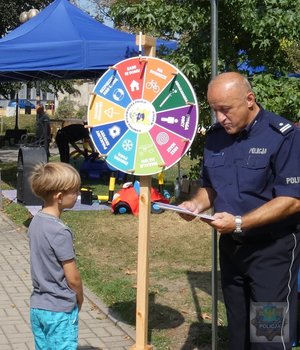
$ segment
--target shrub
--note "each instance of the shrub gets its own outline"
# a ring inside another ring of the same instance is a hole
[[[83,118],[87,117],[87,108],[89,108],[85,105],[81,105],[77,108],[79,109],[76,111],[75,117],[79,119],[85,119]]]
[[[61,119],[71,118],[75,116],[75,112],[76,112],[74,105],[74,102],[70,100],[66,97],[64,97],[62,101],[61,100],[56,110],[55,115],[56,118]]]

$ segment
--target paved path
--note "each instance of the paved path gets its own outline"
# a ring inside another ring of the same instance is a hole
[[[29,320],[29,300],[31,289],[31,283],[29,261],[29,252],[27,236],[25,229],[16,227],[5,215],[0,209],[0,350],[34,350],[34,345]],[[78,350],[123,350],[128,349],[135,343],[132,339],[136,333],[132,329],[110,316],[107,309],[97,297],[85,288],[85,301],[79,317],[79,345]]]
[[[4,148],[0,148],[0,162],[6,163],[7,162],[13,162],[17,161],[18,156],[19,148],[15,147],[9,147],[11,148],[6,147]]]
[[[3,163],[12,162],[16,162],[18,158],[19,146],[13,146],[9,147],[8,146],[0,148],[0,163],[3,162]],[[56,147],[52,147],[51,146],[50,151],[51,156],[59,155],[59,152],[57,148]]]

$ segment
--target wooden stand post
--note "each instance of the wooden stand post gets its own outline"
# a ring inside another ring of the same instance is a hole
[[[136,310],[136,344],[130,350],[153,350],[152,346],[147,344],[148,342],[148,296],[149,274],[149,258],[150,224],[150,216],[151,202],[150,193],[152,177],[150,176],[140,176],[139,217],[138,251],[137,274],[137,287]],[[156,44],[156,39],[143,35],[141,37],[137,36],[136,40],[137,44],[140,43],[145,47],[145,56],[155,56]]]
[[[142,36],[137,35],[136,38],[136,45],[141,45],[145,48],[144,49],[145,56],[148,56],[155,57],[156,53],[156,39],[152,37],[145,35],[140,35]]]
[[[148,296],[149,274],[149,258],[150,224],[150,205],[151,207],[150,194],[151,182],[152,180],[151,176],[144,176],[140,178],[139,218],[139,226],[138,247],[137,280],[136,316],[136,344],[130,349],[135,350],[151,350],[153,347],[147,344],[148,334]]]

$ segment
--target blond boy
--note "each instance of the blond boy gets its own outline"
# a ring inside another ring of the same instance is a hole
[[[83,289],[80,274],[76,266],[75,255],[73,244],[73,235],[71,231],[60,219],[63,209],[72,208],[76,202],[80,187],[80,177],[77,171],[68,164],[60,163],[48,163],[36,166],[29,178],[33,193],[44,201],[43,209],[35,215],[29,227],[30,259],[33,290],[30,300],[30,314],[32,330],[34,337],[36,350],[60,350],[64,349],[73,350],[77,349],[78,337],[78,314],[83,302]]]

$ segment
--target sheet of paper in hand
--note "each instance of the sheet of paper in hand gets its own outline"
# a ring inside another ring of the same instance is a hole
[[[179,206],[158,202],[155,202],[155,204],[161,208],[161,209],[174,211],[180,213],[194,216],[205,219],[214,221],[215,219],[213,216],[201,213],[197,214],[194,213],[184,208],[179,207]]]

